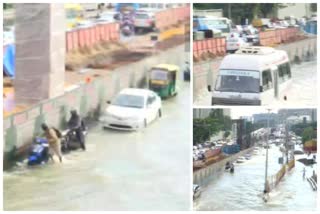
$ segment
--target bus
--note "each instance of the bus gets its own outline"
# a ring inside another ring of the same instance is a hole
[[[287,90],[291,83],[291,71],[289,59],[286,52],[269,47],[252,46],[239,49],[235,54],[225,56],[220,65],[219,70],[214,89],[213,90],[210,84],[208,86],[208,90],[212,92],[212,105],[266,105],[271,104],[272,101],[282,99],[287,100]]]

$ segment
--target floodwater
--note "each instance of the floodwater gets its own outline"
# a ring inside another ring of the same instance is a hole
[[[191,165],[190,150],[190,105],[190,92],[189,83],[183,83],[182,87],[177,96],[163,101],[163,116],[144,130],[137,132],[130,132],[107,130],[103,130],[100,125],[89,131],[87,138],[87,152],[76,151],[64,157],[64,163],[57,162],[32,169],[23,166],[16,168],[9,172],[4,172],[4,210],[11,210],[189,210],[191,201],[190,184]]]
[[[317,202],[317,192],[312,190],[311,186],[307,180],[302,178],[304,165],[298,161],[295,162],[295,167],[286,173],[284,177],[275,189],[270,192],[270,199],[266,204],[262,199],[262,194],[264,187],[265,165],[265,149],[261,149],[258,155],[252,156],[252,158],[243,163],[236,164],[234,174],[230,174],[229,172],[225,172],[205,187],[203,187],[203,191],[199,199],[194,202],[194,210],[218,210],[220,211],[227,210],[231,211],[236,210],[243,210],[250,211],[254,210],[263,211],[277,211],[281,210],[286,211],[290,210],[295,211],[302,210],[307,211],[316,210]],[[278,162],[278,158],[283,156],[278,147],[273,145],[269,152],[269,170],[268,175],[274,175],[282,167]],[[313,170],[317,169],[316,164],[312,167],[306,167],[306,177],[311,177]],[[299,159],[299,155],[296,155],[296,160]]]
[[[313,105],[317,105],[317,61],[309,61],[307,62],[303,62],[297,65],[297,64],[292,66],[292,82],[289,87],[287,91],[287,100],[280,100],[274,99],[274,101],[270,104],[274,105],[276,104],[292,106],[293,105],[300,106]],[[206,86],[202,91],[201,89],[194,102],[194,104],[200,106],[211,106],[211,100],[212,94],[207,90]]]

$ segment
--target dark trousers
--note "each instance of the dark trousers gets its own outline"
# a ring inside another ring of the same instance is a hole
[[[85,145],[85,138],[83,133],[81,129],[82,128],[79,128],[75,130],[76,134],[76,137],[80,144],[82,149],[85,150],[86,150]]]

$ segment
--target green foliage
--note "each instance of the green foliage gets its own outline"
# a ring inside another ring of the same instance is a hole
[[[5,3],[3,3],[3,8],[4,10],[9,9],[13,7],[13,4]]]
[[[223,136],[224,138],[228,138],[230,134],[230,131],[226,131]]]
[[[273,17],[278,9],[286,7],[286,4],[274,3],[234,3],[230,4],[226,3],[211,3],[213,4],[206,3],[204,4],[198,3],[193,6],[196,9],[222,9],[223,11],[223,17],[227,17],[232,19],[233,23],[238,24],[242,23],[246,19],[248,19],[250,23],[254,18],[265,18],[269,16]],[[231,13],[231,17],[229,17],[228,11],[230,6]]]
[[[202,119],[193,119],[193,145],[201,143],[210,139],[210,136],[214,135],[221,131],[227,131],[231,129],[231,118],[223,115],[222,109],[217,109],[211,113],[209,117]]]
[[[290,131],[292,131],[297,135],[302,137],[302,141],[303,143],[307,141],[312,139],[317,138],[317,134],[316,132],[317,126],[317,122],[305,123],[302,122],[294,125],[290,127]]]
[[[303,143],[312,139],[316,138],[315,132],[314,128],[310,126],[310,127],[305,128],[302,133],[302,141]]]
[[[311,12],[317,12],[317,3],[312,3],[311,2],[310,7]]]

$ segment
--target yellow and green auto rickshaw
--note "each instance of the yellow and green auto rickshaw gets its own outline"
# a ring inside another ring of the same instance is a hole
[[[179,68],[178,66],[170,64],[160,64],[156,66],[155,66],[150,70],[149,81],[149,88],[157,93],[161,98],[165,98],[176,95],[177,93],[177,85],[179,78],[178,79]]]

